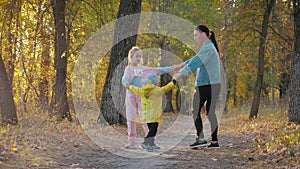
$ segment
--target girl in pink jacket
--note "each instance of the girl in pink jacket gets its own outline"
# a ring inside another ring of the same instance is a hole
[[[130,85],[142,88],[141,79],[146,77],[150,74],[154,74],[159,75],[173,71],[171,67],[153,68],[138,65],[141,63],[143,53],[142,52],[140,48],[136,47],[132,47],[128,55],[128,65],[125,70],[124,74],[122,78],[122,85],[125,87]],[[126,97],[125,99],[126,113],[128,132],[128,144],[124,147],[131,149],[131,148],[135,148],[135,140],[137,136],[136,131],[136,123],[141,121],[142,117],[142,109],[140,96],[134,94],[127,89],[126,90]],[[146,123],[142,123],[145,134],[147,134],[149,130]],[[153,148],[159,148],[158,146],[154,146]],[[137,117],[137,113],[139,117],[138,119]]]

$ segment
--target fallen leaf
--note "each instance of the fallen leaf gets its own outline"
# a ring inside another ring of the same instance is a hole
[[[210,158],[214,161],[217,161],[219,159],[215,158]]]
[[[17,152],[18,151],[17,144],[16,140],[15,140],[12,148],[10,149],[14,152]]]

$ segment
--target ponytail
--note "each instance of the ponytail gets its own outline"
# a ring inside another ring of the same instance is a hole
[[[218,44],[217,44],[214,32],[210,30],[204,25],[200,25],[198,26],[197,26],[196,30],[200,32],[205,32],[208,38],[211,39],[218,53],[219,51]]]
[[[209,39],[211,39],[217,51],[218,53],[219,51],[218,44],[217,44],[214,32],[212,31],[210,31]]]

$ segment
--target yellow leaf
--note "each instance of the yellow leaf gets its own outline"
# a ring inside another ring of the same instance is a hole
[[[18,151],[17,144],[16,140],[15,140],[12,148],[10,149],[14,152],[17,152]]]
[[[0,131],[2,132],[1,135],[5,135],[7,131],[5,128],[4,130]]]
[[[65,55],[65,51],[61,56],[61,58],[64,58],[66,54]]]
[[[16,141],[15,139],[13,146],[16,147],[17,145]]]
[[[10,149],[14,152],[17,152],[18,150],[18,148],[17,147],[13,147]]]

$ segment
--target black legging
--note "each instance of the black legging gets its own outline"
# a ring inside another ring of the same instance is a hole
[[[152,123],[147,123],[147,124],[149,131],[146,137],[148,138],[151,137],[155,137],[157,132],[158,126],[158,122],[154,122]]]
[[[209,85],[196,87],[196,90],[194,94],[193,105],[193,109],[192,113],[193,113],[194,122],[197,132],[197,136],[200,138],[204,138],[203,129],[203,124],[202,119],[200,113],[203,106],[206,101],[206,110],[211,127],[211,133],[212,141],[218,141],[218,136],[217,138],[218,132],[218,121],[215,112],[217,102],[219,97],[218,98],[220,91],[220,84],[215,84],[213,85]]]
[[[146,143],[152,146],[154,145],[154,138],[156,135],[158,127],[158,122],[155,122],[151,123],[147,123],[147,124],[149,131],[147,135],[144,139],[145,143]]]

